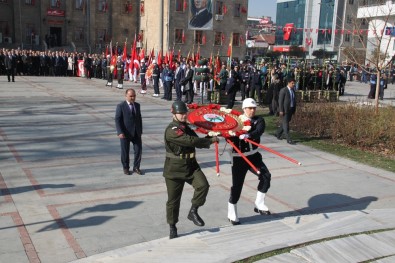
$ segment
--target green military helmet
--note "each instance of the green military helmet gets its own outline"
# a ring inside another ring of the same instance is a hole
[[[186,104],[182,101],[175,101],[172,105],[172,113],[175,114],[183,114],[188,112],[188,109]]]

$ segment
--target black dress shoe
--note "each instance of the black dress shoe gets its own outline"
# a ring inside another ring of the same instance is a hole
[[[276,134],[273,135],[279,140],[282,140],[282,137]]]
[[[271,215],[270,211],[259,210],[259,209],[255,207],[254,210],[254,212],[258,213],[262,215]]]
[[[291,140],[287,140],[287,143],[293,145],[295,145],[295,142]]]
[[[129,169],[123,169],[124,174],[126,175],[130,175],[130,173]]]
[[[170,225],[170,230],[169,239],[177,238],[178,237],[177,230],[176,226],[174,225]]]
[[[143,174],[141,170],[139,168],[135,168],[134,167],[133,172],[139,175],[142,175]]]
[[[241,224],[240,221],[234,221],[230,219],[228,219],[231,224],[234,225],[240,225]]]
[[[197,214],[198,207],[191,207],[187,218],[192,221],[195,225],[200,226],[204,226],[205,224],[201,217]]]

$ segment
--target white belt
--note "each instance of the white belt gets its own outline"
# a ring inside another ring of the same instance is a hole
[[[245,152],[244,151],[243,155],[246,156],[252,155],[256,153],[257,151],[258,153],[258,148],[255,149],[251,151]],[[240,153],[234,152],[232,150],[232,157],[242,157],[238,154]]]

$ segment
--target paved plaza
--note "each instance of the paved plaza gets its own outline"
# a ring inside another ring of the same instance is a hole
[[[214,149],[198,149],[197,158],[211,185],[206,204],[198,210],[207,225],[200,228],[187,219],[193,189],[187,185],[184,190],[178,226],[180,238],[169,240],[165,214],[166,190],[162,173],[165,155],[163,133],[172,117],[170,110],[171,102],[152,97],[152,86],[146,95],[138,94],[137,101],[141,104],[144,128],[142,169],[145,175],[124,175],[120,161],[120,146],[115,130],[114,118],[116,105],[124,99],[124,90],[106,87],[104,80],[76,78],[16,76],[16,83],[8,83],[5,76],[0,77],[0,262],[155,262],[230,262],[265,252],[330,237],[381,229],[380,233],[358,235],[310,245],[262,262],[357,262],[384,257],[380,262],[395,262],[395,174],[329,154],[299,144],[291,145],[265,133],[260,142],[271,148],[301,162],[301,167],[261,149],[264,160],[272,174],[272,185],[267,196],[267,203],[273,214],[267,217],[253,212],[257,183],[257,178],[248,173],[238,208],[242,226],[232,226],[227,220],[227,205],[231,183],[229,147],[222,139],[219,146],[220,176],[216,176]],[[368,85],[348,81],[343,100],[367,102]],[[395,106],[395,85],[389,85],[382,103]],[[125,87],[135,87],[138,91],[138,85],[127,83]]]

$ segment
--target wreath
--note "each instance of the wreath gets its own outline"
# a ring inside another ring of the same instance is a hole
[[[193,126],[195,126],[195,131],[210,136],[221,136],[225,138],[236,136],[247,133],[251,128],[251,124],[249,119],[244,115],[238,111],[231,109],[227,109],[217,104],[199,105],[194,103],[188,105],[188,108],[193,111],[190,111],[187,117],[189,123]]]

